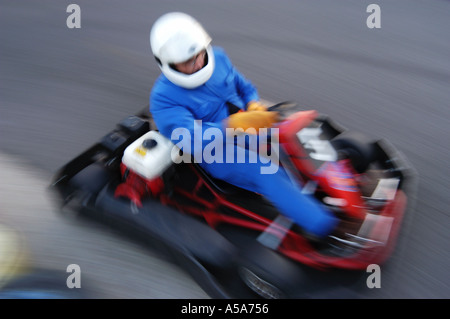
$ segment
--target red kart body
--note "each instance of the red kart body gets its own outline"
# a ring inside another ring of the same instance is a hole
[[[160,245],[183,266],[211,296],[219,298],[251,298],[255,296],[266,298],[296,298],[304,296],[308,284],[303,281],[312,277],[311,271],[318,269],[366,270],[369,264],[381,264],[388,259],[394,248],[408,203],[412,178],[411,167],[400,152],[385,140],[372,140],[359,133],[348,130],[315,111],[299,111],[296,105],[281,103],[270,109],[282,106],[278,110],[282,119],[277,126],[279,133],[272,135],[267,147],[279,146],[276,153],[293,183],[299,183],[303,192],[315,197],[319,203],[332,212],[339,221],[336,231],[322,241],[307,236],[300,227],[284,216],[262,196],[211,177],[195,162],[182,162],[177,164],[163,153],[167,165],[162,169],[160,158],[152,155],[152,140],[147,137],[162,138],[157,145],[174,145],[157,131],[147,108],[136,115],[128,117],[119,123],[116,128],[84,152],[62,167],[56,174],[51,185],[58,195],[62,207],[69,208],[89,217],[119,228],[132,235],[142,235],[145,242]],[[143,168],[159,167],[155,174],[144,174],[124,159],[129,150],[154,161]]]
[[[281,163],[287,167],[298,182],[305,187],[312,187],[311,194],[335,212],[337,217],[344,223],[356,224],[356,231],[352,233],[343,233],[343,237],[330,244],[319,245],[305,236],[300,228],[279,216],[279,212],[260,196],[208,176],[199,166],[193,163],[176,164],[171,168],[170,173],[149,180],[134,172],[121,163],[121,175],[123,179],[115,190],[115,196],[128,198],[138,206],[142,206],[142,200],[149,196],[184,213],[193,215],[202,219],[211,227],[219,232],[224,228],[236,228],[249,233],[256,239],[271,237],[277,243],[272,248],[281,254],[297,262],[320,269],[335,268],[358,270],[365,269],[371,264],[381,264],[390,256],[396,241],[407,202],[407,198],[401,187],[403,180],[402,172],[392,163],[386,141],[371,142],[372,153],[370,166],[360,172],[354,169],[350,158],[330,160],[323,148],[332,147],[332,142],[345,132],[341,127],[314,111],[300,111],[289,116],[278,125],[281,150],[285,155]],[[375,169],[379,175],[369,180],[368,175]],[[395,185],[383,188],[380,183]],[[377,197],[371,197],[377,188]],[[380,199],[380,191],[385,195]],[[364,184],[371,183],[375,185],[369,186]]]

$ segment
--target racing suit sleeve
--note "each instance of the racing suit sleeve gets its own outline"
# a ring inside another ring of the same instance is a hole
[[[225,140],[226,132],[223,122],[209,122],[200,120],[196,120],[190,111],[184,107],[175,103],[171,103],[167,98],[157,95],[152,95],[151,100],[151,112],[156,125],[158,129],[164,136],[168,138],[185,153],[192,155],[197,162],[202,162],[203,150],[213,140],[223,144]]]
[[[251,82],[246,78],[234,67],[233,66],[233,71],[235,74],[235,82],[236,88],[243,100],[246,106],[250,101],[257,101],[259,100],[259,96],[257,90]]]
[[[228,68],[230,68],[233,75],[235,87],[239,95],[245,104],[246,105],[251,101],[258,101],[260,98],[257,90],[250,80],[249,80],[234,66],[229,58],[224,51],[218,51],[222,53],[224,62],[228,65]]]

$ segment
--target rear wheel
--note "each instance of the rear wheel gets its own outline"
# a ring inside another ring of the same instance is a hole
[[[76,218],[84,208],[93,205],[100,191],[113,180],[115,175],[103,165],[100,163],[93,163],[80,171],[69,180],[62,193],[61,213],[69,218]]]
[[[244,249],[242,258],[238,269],[240,278],[248,288],[254,292],[258,297],[266,299],[275,299],[288,298],[292,295],[302,282],[302,272],[300,267],[291,261],[286,259],[270,249],[258,244],[254,244]]]
[[[93,163],[82,170],[74,176],[70,181],[70,185],[77,189],[85,191],[90,193],[97,194],[112,178],[112,174],[103,164],[99,163]]]

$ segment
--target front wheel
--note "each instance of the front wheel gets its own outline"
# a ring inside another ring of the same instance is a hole
[[[332,145],[336,150],[340,156],[350,159],[351,163],[354,168],[358,173],[362,173],[366,171],[371,163],[376,160],[376,151],[374,141],[369,138],[363,134],[358,132],[351,131],[347,131],[340,134],[331,140]]]

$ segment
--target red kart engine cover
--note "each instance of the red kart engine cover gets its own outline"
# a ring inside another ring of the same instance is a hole
[[[173,164],[172,153],[176,154],[179,152],[173,152],[175,146],[172,142],[156,131],[150,131],[145,134],[128,146],[125,150],[120,168],[123,181],[117,188],[115,192],[115,197],[126,197],[133,201],[138,207],[142,206],[142,199],[144,195],[158,196],[164,188],[164,183],[162,177],[163,173]]]
[[[158,176],[152,179],[147,179],[138,174],[131,170],[126,166],[122,162],[120,168],[120,169],[123,180],[122,184],[119,184],[115,191],[115,197],[125,197],[129,199],[133,202],[139,207],[142,207],[142,198],[145,196],[150,196],[157,197],[161,193],[164,188],[164,183],[162,177]]]

